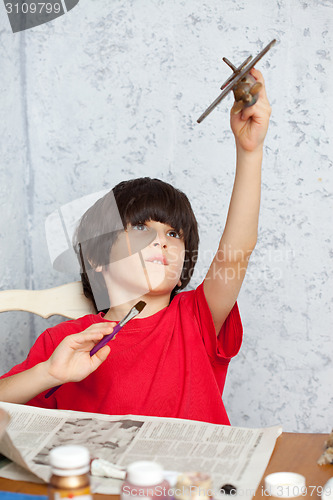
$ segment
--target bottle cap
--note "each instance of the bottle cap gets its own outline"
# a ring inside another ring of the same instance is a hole
[[[142,486],[150,486],[157,485],[163,482],[164,479],[162,466],[155,462],[149,461],[138,461],[134,462],[127,467],[127,480],[131,483],[135,485]]]
[[[236,494],[237,492],[237,488],[231,484],[227,483],[227,484],[222,485],[220,489],[220,492],[225,495],[230,495],[232,496]]]
[[[304,476],[296,473],[288,472],[277,472],[269,475],[265,477],[265,490],[272,496],[280,498],[288,498],[300,496],[305,493],[306,485]]]
[[[90,457],[88,449],[82,446],[74,445],[67,445],[54,448],[50,451],[49,460],[54,474],[62,476],[69,476],[74,474],[78,475],[88,473],[90,466]]]

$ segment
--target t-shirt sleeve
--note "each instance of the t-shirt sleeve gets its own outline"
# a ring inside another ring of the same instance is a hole
[[[37,339],[31,348],[27,357],[23,362],[15,366],[8,372],[0,377],[3,378],[22,372],[31,368],[37,364],[47,360],[58,345],[66,336],[83,331],[91,325],[92,323],[103,322],[103,316],[99,315],[87,315],[76,320],[65,321],[55,326],[44,331]],[[47,391],[43,392],[25,404],[47,408],[57,408],[56,396],[54,395],[46,399],[45,395]]]
[[[4,378],[21,372],[31,368],[37,364],[46,360],[49,358],[55,348],[53,343],[52,338],[48,330],[46,330],[38,337],[34,344],[31,348],[27,357],[24,361],[19,364],[15,365],[10,371],[0,377],[0,378]]]
[[[234,305],[222,326],[218,335],[216,333],[214,323],[204,292],[203,282],[195,291],[195,299],[194,310],[201,332],[203,341],[207,352],[212,362],[229,363],[230,359],[237,354],[241,346],[243,333],[243,329],[237,302]]]
[[[23,362],[13,367],[8,373],[4,374],[1,378],[7,377],[31,368],[37,364],[48,359],[59,344],[66,336],[83,331],[93,323],[101,322],[104,321],[102,315],[87,315],[76,320],[65,321],[44,331],[36,340],[34,344],[31,348],[27,357]]]

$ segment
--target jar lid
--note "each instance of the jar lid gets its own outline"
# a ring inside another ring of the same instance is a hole
[[[66,445],[54,448],[50,451],[49,458],[50,464],[54,473],[62,476],[66,476],[74,474],[83,474],[89,471],[90,465],[90,457],[88,449],[82,446],[76,445]]]
[[[138,461],[130,464],[127,468],[127,480],[131,483],[135,485],[142,486],[150,486],[159,484],[163,482],[164,478],[163,473],[163,469],[161,465],[155,462],[149,461]]]
[[[265,477],[265,490],[272,496],[280,498],[289,498],[304,495],[305,490],[306,486],[305,477],[300,474],[289,472],[279,472],[277,473],[273,473]]]

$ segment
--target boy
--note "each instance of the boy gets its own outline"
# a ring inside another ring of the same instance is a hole
[[[161,180],[139,179],[118,184],[113,192],[125,230],[125,235],[149,235],[148,244],[140,251],[122,259],[122,236],[118,234],[101,237],[108,215],[109,194],[97,202],[82,218],[76,236],[85,292],[92,295],[90,285],[96,290],[107,290],[109,304],[106,312],[63,323],[45,332],[37,340],[25,361],[11,370],[0,383],[0,400],[46,407],[115,414],[137,414],[184,418],[222,424],[230,424],[222,400],[222,394],[229,361],[238,352],[241,343],[242,329],[236,301],[246,270],[249,258],[256,244],[260,197],[260,185],[263,144],[269,122],[270,110],[261,73],[252,69],[253,76],[263,84],[257,103],[236,115],[231,114],[231,126],[235,137],[237,156],[235,181],[226,224],[216,255],[202,284],[195,290],[178,293],[189,281],[193,270],[198,242],[196,221],[186,196]],[[128,323],[112,343],[90,357],[89,352],[103,336],[110,333],[115,325],[140,298],[148,304],[139,316]],[[45,399],[45,391],[60,384],[64,384],[51,398]]]

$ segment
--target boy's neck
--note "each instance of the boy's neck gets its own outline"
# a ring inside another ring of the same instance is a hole
[[[104,319],[111,321],[120,321],[128,313],[131,308],[137,304],[140,300],[144,301],[146,305],[142,311],[138,316],[138,318],[145,318],[153,315],[160,311],[169,305],[170,299],[170,295],[157,295],[155,296],[145,295],[135,299],[115,306],[111,306],[107,313],[105,314]]]

